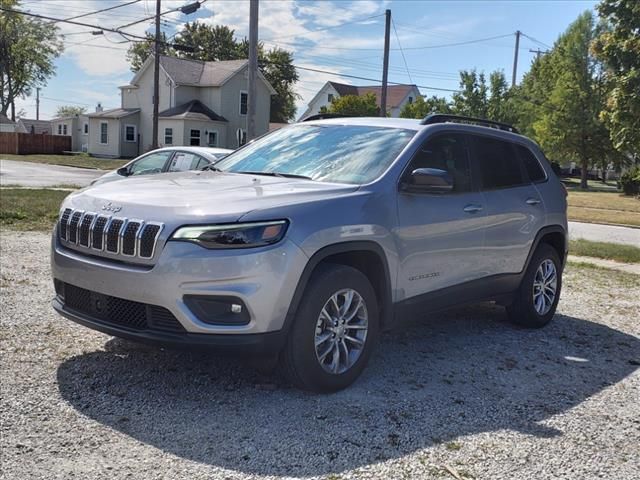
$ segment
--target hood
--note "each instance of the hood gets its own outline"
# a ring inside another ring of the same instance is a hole
[[[127,178],[117,173],[117,170],[113,170],[95,179],[90,185],[92,186],[100,184],[114,181],[118,180],[122,180]]]
[[[197,171],[124,178],[115,182],[108,182],[83,189],[67,197],[64,207],[114,215],[134,219],[161,221],[169,224],[190,222],[197,223],[211,219],[217,222],[233,222],[251,211],[329,198],[357,191],[360,186],[318,182],[302,179],[286,178],[207,171]]]

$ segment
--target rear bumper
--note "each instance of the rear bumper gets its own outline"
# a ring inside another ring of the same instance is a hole
[[[61,315],[79,324],[106,334],[146,344],[177,349],[205,350],[229,353],[238,353],[254,355],[261,355],[277,353],[282,349],[286,336],[283,330],[258,334],[223,334],[175,333],[152,331],[137,331],[106,323],[101,320],[65,307],[57,296],[52,302],[53,308]]]

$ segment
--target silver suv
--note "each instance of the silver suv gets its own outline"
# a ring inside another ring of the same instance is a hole
[[[567,250],[566,192],[537,145],[501,123],[433,114],[422,121],[380,118],[340,118],[299,123],[262,137],[220,161],[213,170],[150,176],[91,187],[70,195],[64,202],[52,243],[52,270],[56,292],[53,306],[59,313],[82,325],[119,337],[164,345],[213,348],[276,357],[295,386],[316,391],[334,391],[350,385],[363,371],[381,331],[409,315],[420,315],[452,306],[489,300],[506,306],[510,320],[525,327],[540,327],[552,320],[560,295],[561,277]]]

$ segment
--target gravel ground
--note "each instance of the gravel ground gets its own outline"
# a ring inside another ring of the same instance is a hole
[[[511,326],[500,309],[486,304],[409,323],[405,329],[385,334],[364,375],[354,386],[338,394],[321,396],[298,392],[274,377],[262,376],[239,360],[157,350],[114,339],[71,323],[53,313],[49,303],[53,293],[49,277],[48,238],[46,234],[4,232],[0,238],[2,306],[1,347],[1,477],[7,479],[135,479],[220,479],[296,477],[422,479],[640,479],[640,298],[640,276],[594,268],[569,266],[557,319],[544,330],[528,331]]]

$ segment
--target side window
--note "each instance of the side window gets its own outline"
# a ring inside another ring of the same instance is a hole
[[[516,148],[527,173],[530,181],[534,183],[539,182],[545,180],[546,175],[540,163],[533,153],[527,148],[521,145],[517,145]]]
[[[178,172],[183,171],[194,170],[198,168],[199,163],[202,158],[197,155],[192,153],[184,152],[177,152],[172,159],[168,171],[171,172]]]
[[[514,187],[525,183],[520,165],[520,163],[512,144],[504,141],[492,138],[479,136],[474,136],[473,142],[475,157],[480,173],[482,188],[486,190]]]
[[[463,135],[455,134],[445,134],[426,141],[411,161],[408,171],[410,172],[419,168],[433,168],[447,171],[454,178],[454,187],[453,192],[457,193],[468,192],[472,190],[471,170],[465,138]]]
[[[172,153],[171,151],[165,151],[163,152],[159,152],[151,153],[141,158],[135,162],[129,167],[130,175],[138,175],[152,173],[161,173],[167,160]]]

